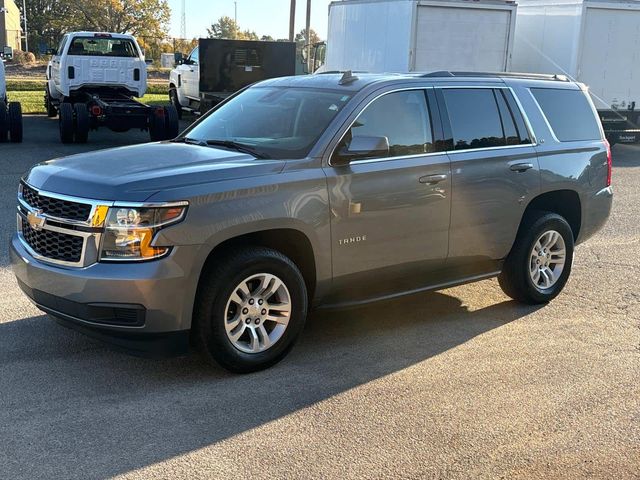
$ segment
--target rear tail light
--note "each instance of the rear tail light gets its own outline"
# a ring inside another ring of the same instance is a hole
[[[606,146],[607,152],[607,180],[606,185],[607,187],[611,186],[612,182],[612,155],[610,143],[605,138],[604,142]]]
[[[90,110],[92,115],[97,117],[101,115],[102,113],[102,109],[101,107],[97,105],[93,105]]]

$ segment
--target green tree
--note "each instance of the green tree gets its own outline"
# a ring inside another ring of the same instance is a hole
[[[223,16],[218,19],[217,23],[212,24],[210,28],[207,28],[207,31],[209,38],[227,39],[237,39],[240,34],[240,28],[233,18],[227,16]]]
[[[209,38],[240,40],[259,40],[259,38],[255,31],[246,30],[242,31],[236,21],[228,16],[224,16],[219,18],[217,22],[207,29],[207,31]]]
[[[314,44],[320,42],[321,40],[317,33],[313,28],[311,28],[309,37],[307,34],[306,29],[301,30],[297,35],[296,33],[295,39],[296,43],[300,43],[303,45],[310,44]]]
[[[260,39],[262,41],[276,41],[272,36],[268,35],[262,35]]]

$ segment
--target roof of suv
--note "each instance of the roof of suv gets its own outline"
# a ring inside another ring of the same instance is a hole
[[[359,91],[371,84],[406,80],[427,79],[437,81],[447,80],[478,81],[489,81],[502,82],[506,79],[514,79],[568,83],[572,83],[568,78],[562,75],[550,75],[503,72],[458,72],[442,71],[426,73],[419,72],[413,73],[371,73],[346,71],[348,72],[328,72],[319,74],[284,77],[276,78],[263,81],[260,85],[332,89],[339,88],[349,91]]]

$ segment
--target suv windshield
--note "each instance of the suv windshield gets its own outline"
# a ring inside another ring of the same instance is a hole
[[[132,58],[138,57],[138,52],[132,40],[128,39],[120,39],[105,37],[75,37],[70,45],[67,53],[68,55],[87,56],[131,57]]]
[[[351,97],[342,91],[305,88],[262,87],[257,86],[245,91],[218,108],[186,134],[188,138],[201,143],[209,142],[213,145],[222,142],[239,144],[253,149],[260,156],[270,158],[295,159],[305,157],[320,136]]]

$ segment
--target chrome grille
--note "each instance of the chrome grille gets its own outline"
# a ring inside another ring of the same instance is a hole
[[[22,235],[26,243],[38,254],[50,259],[66,262],[76,263],[81,261],[84,241],[83,237],[63,233],[49,230],[42,230],[36,231],[22,218]]]
[[[22,197],[23,201],[35,209],[40,209],[43,213],[52,217],[77,221],[87,221],[90,217],[92,208],[91,204],[80,203],[42,195],[30,186],[22,184]]]

